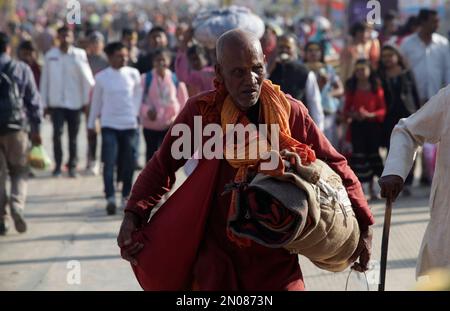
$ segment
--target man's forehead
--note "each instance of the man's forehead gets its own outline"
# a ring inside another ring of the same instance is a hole
[[[227,51],[225,49],[223,52],[222,65],[233,67],[252,67],[264,63],[264,57],[262,51],[257,49],[248,50],[244,49],[234,48],[236,49],[231,49]]]

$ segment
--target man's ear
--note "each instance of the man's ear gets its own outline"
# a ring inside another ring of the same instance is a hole
[[[215,67],[215,72],[217,81],[221,83],[223,83],[223,78],[220,65],[219,64],[215,64],[214,69]]]

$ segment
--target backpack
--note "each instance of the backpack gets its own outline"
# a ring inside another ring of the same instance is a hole
[[[16,67],[16,63],[12,61],[5,65],[3,69],[0,73],[0,131],[2,132],[10,130],[19,130],[23,129],[25,125],[25,121],[23,113],[23,100],[20,94],[19,87],[13,77],[13,72]]]
[[[152,73],[150,70],[146,75],[145,87],[144,90],[143,96],[144,102],[147,95],[152,82],[152,77],[153,79]],[[175,73],[173,72],[172,71],[172,77],[173,83],[174,83],[176,88],[178,88],[179,82],[179,81]]]

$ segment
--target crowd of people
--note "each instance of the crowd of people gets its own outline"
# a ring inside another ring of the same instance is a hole
[[[83,25],[67,25],[50,12],[45,22],[38,18],[8,23],[0,33],[0,125],[0,236],[8,232],[6,218],[8,205],[16,230],[22,233],[28,229],[23,214],[26,198],[27,179],[30,175],[27,158],[29,147],[42,145],[41,124],[49,119],[53,127],[53,176],[58,179],[66,170],[70,178],[77,178],[79,168],[78,139],[85,133],[88,143],[86,171],[97,176],[102,171],[107,214],[111,215],[128,205],[135,171],[143,169],[139,159],[141,134],[146,144],[145,158],[148,162],[157,152],[174,121],[183,110],[189,98],[216,88],[220,76],[216,50],[201,45],[196,39],[188,17],[180,18],[170,12],[145,15],[132,10],[103,22],[93,10]],[[283,92],[302,102],[317,127],[326,137],[333,148],[329,153],[337,151],[345,156],[363,187],[366,196],[374,201],[381,198],[376,186],[376,178],[382,176],[384,167],[381,149],[391,149],[391,133],[399,122],[415,113],[450,82],[450,51],[448,39],[438,34],[439,16],[435,10],[422,9],[417,16],[411,17],[399,28],[398,17],[393,13],[386,14],[382,29],[377,30],[371,25],[361,21],[351,26],[344,48],[337,52],[328,35],[299,36],[294,27],[266,22],[265,34],[260,41],[265,57],[264,77],[280,87]],[[430,184],[433,177],[436,148],[435,144],[424,144],[421,184]],[[62,139],[66,122],[69,142],[68,161],[64,163]],[[414,179],[414,165],[405,178],[404,194],[409,196]],[[117,204],[115,194],[117,183],[121,184],[122,200]],[[320,31],[327,34],[331,26],[325,24]],[[9,174],[11,185],[10,193],[5,187]],[[97,153],[99,137],[101,137],[101,154]],[[86,129],[80,128],[85,117]]]
[[[18,82],[25,85],[27,92],[22,94],[31,124],[38,124],[48,115],[53,125],[53,151],[54,161],[53,176],[59,177],[66,168],[70,177],[76,177],[78,165],[78,142],[82,116],[86,116],[88,148],[86,170],[96,175],[102,166],[108,214],[114,214],[117,206],[114,196],[116,181],[123,182],[121,203],[123,207],[130,192],[134,171],[143,167],[139,160],[139,139],[142,134],[146,143],[146,161],[150,159],[158,148],[172,123],[190,97],[214,88],[215,53],[197,42],[192,28],[187,20],[179,20],[177,25],[173,23],[173,16],[154,15],[154,24],[130,14],[122,18],[129,22],[120,31],[119,40],[109,40],[113,35],[111,29],[90,20],[82,25],[61,25],[56,30],[49,17],[43,27],[21,27],[10,22],[1,36],[2,60],[5,65],[12,59],[33,74],[32,81],[22,73]],[[450,56],[447,39],[437,33],[439,18],[437,12],[423,8],[419,14],[408,19],[404,26],[398,27],[398,17],[393,13],[386,14],[382,28],[377,32],[372,25],[360,21],[351,27],[346,45],[335,58],[329,52],[330,39],[325,36],[312,36],[307,40],[301,40],[292,28],[274,26],[273,22],[266,24],[266,31],[261,41],[266,58],[267,78],[279,85],[284,92],[303,102],[314,121],[337,150],[347,156],[350,164],[361,182],[368,185],[364,190],[371,199],[379,198],[374,177],[380,177],[383,170],[383,160],[380,155],[380,147],[389,149],[391,132],[399,120],[414,113],[443,86],[450,82]],[[11,193],[11,203],[16,197],[18,203],[11,204],[12,215],[21,215],[26,193],[16,185],[16,193]],[[431,160],[424,158],[421,182],[430,183],[434,167]],[[69,158],[64,166],[61,140],[66,122],[68,126]],[[39,126],[31,126],[31,142],[40,143]],[[2,213],[6,215],[6,192],[2,190]],[[101,156],[96,153],[99,133],[102,137]],[[414,180],[413,169],[406,182],[409,187]],[[11,166],[6,156],[2,167]],[[404,190],[405,196],[411,192],[408,186]],[[25,144],[23,136],[17,143]],[[7,181],[4,175],[2,185]],[[433,151],[434,145],[428,146]]]

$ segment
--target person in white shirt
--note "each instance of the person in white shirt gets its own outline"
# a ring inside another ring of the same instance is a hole
[[[440,89],[444,87],[450,83],[450,49],[448,40],[444,37],[436,33],[439,26],[439,19],[437,11],[426,9],[422,9],[419,13],[418,17],[420,26],[419,31],[404,40],[400,47],[401,51],[408,62],[414,74],[420,98],[421,105],[425,104],[429,99],[438,93]],[[432,165],[427,165],[428,162],[424,158],[423,165],[421,182],[426,185],[431,183],[430,177],[433,173],[433,169]]]
[[[128,59],[128,50],[122,42],[115,42],[107,45],[105,49],[110,66],[95,76],[96,84],[93,92],[91,108],[88,120],[89,135],[96,135],[95,126],[96,119],[100,117],[102,140],[102,152],[104,189],[107,202],[106,209],[109,215],[115,214],[116,210],[114,179],[114,171],[119,154],[121,173],[123,183],[122,192],[122,207],[126,203],[126,199],[130,194],[135,166],[134,153],[137,143],[138,117],[143,93],[140,74],[137,69],[126,66]]]
[[[416,277],[427,275],[435,268],[450,268],[450,210],[449,206],[450,196],[448,189],[450,181],[450,86],[447,86],[434,96],[416,113],[405,119],[401,119],[393,131],[390,144],[391,146],[382,177],[379,182],[381,187],[381,195],[392,202],[397,198],[412,167],[418,147],[427,142],[434,144],[439,143],[436,168],[431,189],[430,206],[430,219],[422,241],[416,268]]]
[[[61,139],[66,121],[68,125],[69,143],[69,155],[68,168],[70,177],[76,177],[77,155],[77,140],[80,124],[82,110],[89,104],[89,94],[94,84],[94,79],[84,50],[77,48],[72,45],[74,40],[73,32],[66,25],[58,29],[58,36],[59,46],[53,48],[46,53],[42,74],[40,86],[40,90],[43,103],[47,113],[51,114],[53,126],[53,145],[55,160],[55,168],[52,174],[56,177],[61,176],[61,168],[63,156]]]
[[[422,105],[439,92],[439,90],[450,83],[450,49],[448,40],[444,37],[436,32],[439,26],[439,18],[436,11],[427,9],[422,9],[419,14],[419,19],[420,27],[419,31],[405,39],[400,48],[402,53],[408,62],[414,73],[417,83],[419,95],[422,101]]]

